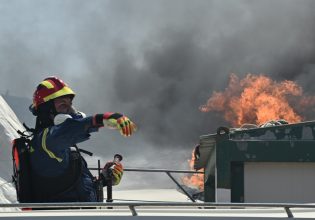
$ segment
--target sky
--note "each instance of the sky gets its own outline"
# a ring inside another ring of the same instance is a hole
[[[214,133],[217,127],[227,125],[222,116],[214,113],[204,113],[199,111],[199,106],[204,104],[214,91],[223,91],[227,86],[230,74],[234,73],[242,79],[247,73],[264,74],[275,80],[293,80],[300,84],[306,93],[314,94],[315,52],[315,1],[309,0],[250,0],[171,0],[53,0],[0,0],[0,92],[18,96],[31,98],[37,84],[47,76],[55,75],[63,79],[76,93],[74,104],[78,109],[90,115],[107,111],[120,112],[130,117],[138,126],[138,132],[129,139],[121,137],[115,130],[103,130],[93,135],[91,141],[84,143],[82,147],[93,151],[104,160],[110,160],[115,153],[122,153],[127,166],[147,168],[170,168],[178,169],[187,168],[187,161],[194,146],[198,143],[200,134]]]

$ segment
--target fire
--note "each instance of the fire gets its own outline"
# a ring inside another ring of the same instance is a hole
[[[215,111],[223,113],[226,120],[231,123],[232,126],[238,127],[246,123],[250,123],[259,125],[271,120],[283,119],[290,123],[295,123],[306,119],[298,113],[306,112],[307,109],[313,112],[315,104],[315,96],[306,96],[300,86],[294,82],[287,80],[279,82],[275,81],[264,75],[259,75],[247,74],[246,77],[240,80],[235,74],[231,74],[230,77],[228,87],[222,92],[214,92],[205,105],[200,106],[199,109],[203,112]],[[199,190],[204,191],[204,174],[192,174],[194,175],[182,177],[182,182],[186,185],[192,187],[198,187]],[[195,158],[193,151],[191,160],[188,160],[191,170],[194,170],[194,164]]]
[[[315,97],[307,97],[303,95],[302,88],[294,82],[287,80],[279,82],[275,81],[268,77],[263,75],[257,75],[249,74],[244,78],[240,80],[235,74],[231,74],[228,87],[226,88],[224,92],[214,92],[205,105],[200,106],[199,109],[203,112],[215,111],[224,113],[224,118],[234,126],[240,126],[245,123],[253,123],[258,125],[266,122],[270,120],[284,119],[290,123],[297,123],[305,119],[297,113],[297,106],[301,112],[302,108],[307,108],[315,103]]]
[[[193,174],[190,176],[185,176],[181,179],[184,185],[194,188],[197,187],[200,191],[204,191],[204,175],[202,174]],[[194,151],[193,149],[192,155],[192,159],[190,160],[188,160],[189,165],[191,170],[194,170],[194,162],[195,160]],[[203,168],[199,170],[199,171],[203,172],[204,170]]]

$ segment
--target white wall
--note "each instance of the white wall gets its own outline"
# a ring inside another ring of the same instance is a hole
[[[315,163],[283,163],[249,162],[244,164],[244,192],[245,202],[274,202],[311,203],[315,203]]]

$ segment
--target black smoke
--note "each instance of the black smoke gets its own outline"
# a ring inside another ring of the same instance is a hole
[[[132,16],[136,22],[142,14],[148,15],[144,21],[140,21],[137,28],[141,29],[141,25],[151,23],[151,32],[135,47],[124,40],[112,43],[113,52],[110,67],[112,74],[109,97],[111,105],[135,118],[139,125],[139,131],[147,141],[161,148],[173,146],[185,148],[190,148],[201,134],[214,132],[217,127],[226,124],[220,115],[200,113],[198,108],[211,95],[214,90],[223,90],[227,85],[228,76],[232,71],[241,77],[248,73],[265,74],[276,80],[297,80],[306,91],[311,90],[311,85],[306,84],[311,78],[309,73],[315,70],[309,65],[314,63],[315,51],[313,39],[315,35],[313,24],[314,18],[312,1],[303,1],[303,4],[292,1],[269,1],[265,2],[251,1],[229,1],[225,2],[211,1],[199,1],[192,3],[179,4],[175,1],[168,4],[168,8],[163,7],[161,1],[157,8],[143,2],[138,11],[135,6],[127,5],[141,14]],[[96,75],[96,81],[106,81],[104,71]],[[118,3],[113,3],[115,9],[124,7]],[[102,102],[109,101],[107,96]],[[149,10],[153,14],[148,16]],[[304,81],[302,76],[306,76]]]
[[[26,1],[1,1],[0,6],[0,39],[0,55],[1,87],[3,91],[10,90],[10,94],[30,97],[38,82],[49,75],[56,74],[64,79],[76,92],[75,105],[80,109],[90,114],[108,111],[120,111],[131,117],[138,125],[138,133],[130,139],[123,139],[113,131],[99,132],[87,146],[110,159],[112,154],[118,151],[128,155],[144,155],[151,160],[155,159],[149,152],[186,150],[189,158],[189,153],[201,134],[212,133],[220,126],[227,124],[221,115],[213,113],[201,113],[197,107],[204,104],[214,91],[222,91],[227,86],[229,74],[233,72],[241,78],[248,73],[257,74],[263,73],[275,80],[293,80],[298,82],[307,93],[314,94],[315,34],[314,24],[315,14],[315,2],[311,0],[250,1],[246,0],[221,1],[209,0],[167,0],[151,1],[143,0],[121,1],[60,1],[48,1],[30,0]]]

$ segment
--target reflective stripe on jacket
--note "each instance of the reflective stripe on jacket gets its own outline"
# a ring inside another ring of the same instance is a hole
[[[31,154],[31,164],[32,172],[34,172],[37,177],[43,177],[43,179],[55,178],[68,176],[64,173],[69,172],[69,168],[71,156],[71,147],[90,138],[90,133],[99,130],[92,126],[92,117],[85,117],[87,118],[75,119],[71,118],[67,119],[62,123],[58,125],[46,128],[34,135],[31,144],[32,151]],[[76,184],[78,185],[64,195],[64,199],[60,198],[54,200],[56,201],[96,201],[96,197],[95,188],[90,171],[88,169],[85,162],[83,162],[79,179]],[[41,191],[50,190],[43,186],[39,186]],[[63,180],[60,178],[59,183],[62,184]],[[46,200],[50,202],[48,198]]]

